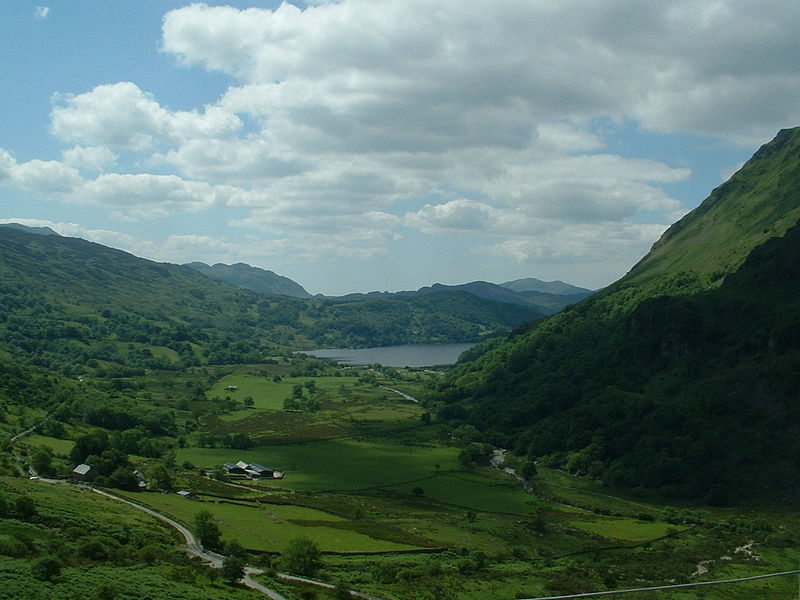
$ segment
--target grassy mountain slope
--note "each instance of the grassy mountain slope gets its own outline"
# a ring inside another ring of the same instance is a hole
[[[179,368],[193,365],[258,362],[271,353],[322,346],[366,346],[390,343],[477,341],[482,335],[500,328],[509,328],[541,316],[534,308],[513,307],[459,294],[444,294],[435,302],[421,298],[402,298],[380,301],[369,299],[344,305],[319,298],[307,299],[258,294],[207,277],[187,267],[144,260],[124,252],[76,238],[36,234],[10,227],[0,227],[0,348],[13,353],[18,360],[75,375],[92,370],[123,375],[132,369],[155,368]]]
[[[549,319],[518,331],[506,342],[453,372],[437,394],[443,418],[473,422],[491,440],[551,464],[601,477],[609,483],[660,490],[669,495],[723,502],[740,495],[756,493],[760,486],[790,488],[800,466],[791,456],[800,422],[796,404],[797,358],[797,295],[791,291],[790,272],[796,270],[800,235],[796,230],[781,238],[800,216],[800,128],[781,132],[699,207],[668,230],[654,248],[626,277],[594,296]]]
[[[726,274],[733,271],[741,264],[752,249],[772,237],[779,237],[800,218],[800,128],[781,130],[771,142],[762,146],[748,162],[724,184],[714,190],[702,204],[668,229],[650,251],[617,286],[659,287],[664,277],[684,272],[691,273],[702,287],[718,286]]]
[[[311,296],[302,286],[287,277],[281,276],[269,270],[265,270],[242,263],[227,265],[220,263],[210,266],[201,262],[193,262],[185,265],[211,278],[226,282],[258,293],[267,294],[277,294],[300,298],[310,298]]]

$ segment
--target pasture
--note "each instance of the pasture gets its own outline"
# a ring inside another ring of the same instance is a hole
[[[634,542],[645,541],[663,537],[676,528],[667,523],[656,521],[645,521],[629,518],[606,516],[592,515],[588,520],[572,520],[568,521],[572,526],[607,539]]]
[[[457,460],[458,450],[451,447],[432,445],[414,445],[395,443],[389,440],[366,441],[346,438],[299,444],[289,444],[262,446],[249,450],[237,450],[217,448],[188,448],[176,450],[178,462],[188,461],[198,467],[207,468],[239,460],[258,463],[285,471],[285,478],[281,480],[262,480],[257,484],[297,491],[352,491],[383,486],[390,486],[434,475],[440,470],[450,470],[458,468]]]
[[[327,552],[381,552],[416,549],[417,545],[400,543],[368,535],[369,528],[360,526],[336,515],[316,509],[286,504],[270,504],[262,502],[230,501],[201,496],[200,500],[187,500],[175,494],[128,494],[132,499],[146,504],[172,516],[191,526],[195,515],[203,509],[211,512],[222,531],[226,540],[236,539],[245,547],[258,551],[281,552],[290,540],[299,537],[307,537],[317,543],[321,550]]]
[[[389,489],[405,494],[414,495],[414,489],[422,490],[425,497],[445,503],[480,511],[529,515],[543,504],[536,497],[526,493],[518,483],[510,477],[503,475],[503,479],[499,480],[484,474],[461,472],[444,472],[422,481],[400,484]]]

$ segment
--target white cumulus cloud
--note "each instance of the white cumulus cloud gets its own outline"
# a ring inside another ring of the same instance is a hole
[[[55,94],[49,130],[64,147],[62,161],[18,161],[0,150],[0,181],[62,200],[97,204],[120,222],[166,218],[177,213],[232,208],[226,227],[266,237],[252,242],[262,252],[299,251],[308,241],[331,256],[374,257],[404,235],[477,236],[481,251],[522,260],[588,260],[601,255],[616,265],[634,262],[665,224],[687,209],[667,191],[692,177],[691,165],[674,159],[646,160],[618,141],[626,131],[707,136],[719,144],[751,144],[769,139],[777,129],[800,121],[800,75],[795,62],[800,53],[800,5],[794,0],[715,0],[711,2],[618,0],[496,0],[345,0],[309,2],[303,9],[285,2],[275,9],[189,4],[163,16],[161,50],[174,60],[174,68],[191,67],[222,73],[228,80],[215,102],[177,111],[133,81],[109,82],[77,94]]]
[[[116,154],[109,149],[104,147],[89,147],[75,146],[62,152],[63,159],[65,163],[76,168],[99,172],[104,170],[115,163],[118,157]]]
[[[159,142],[175,142],[199,137],[206,138],[226,137],[233,134],[242,126],[238,117],[220,107],[206,107],[203,112],[191,111],[172,111],[161,106],[153,97],[131,82],[100,85],[83,94],[56,96],[51,116],[51,129],[53,134],[67,142],[87,143],[92,145],[133,150],[145,150]]]

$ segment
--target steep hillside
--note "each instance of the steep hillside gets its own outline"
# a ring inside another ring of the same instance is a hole
[[[242,263],[228,265],[220,263],[210,266],[201,262],[192,262],[185,265],[211,278],[226,282],[258,293],[267,294],[277,294],[300,298],[308,298],[312,297],[303,287],[291,279],[277,274],[272,271],[258,268]]]
[[[442,418],[473,423],[489,439],[547,463],[600,477],[607,483],[658,490],[669,495],[723,502],[740,495],[754,495],[767,484],[770,490],[793,488],[800,464],[793,458],[800,421],[796,402],[798,297],[794,290],[800,234],[796,228],[781,238],[800,216],[800,128],[781,132],[699,207],[668,230],[654,248],[629,274],[609,288],[553,317],[517,331],[507,342],[455,370],[436,394]]]
[[[781,130],[771,142],[762,146],[746,164],[724,184],[714,190],[702,204],[668,229],[650,251],[614,288],[637,287],[648,291],[647,295],[658,295],[666,291],[665,280],[687,274],[696,280],[695,287],[703,289],[719,285],[725,276],[738,268],[753,248],[770,238],[782,236],[800,217],[800,127]]]

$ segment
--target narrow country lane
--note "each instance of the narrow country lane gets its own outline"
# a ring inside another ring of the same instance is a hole
[[[414,403],[419,403],[419,400],[410,395],[403,392],[390,387],[385,386],[381,386],[382,389],[385,389],[399,395],[408,400]]]
[[[189,529],[171,518],[154,510],[125,498],[103,490],[91,488],[93,492],[114,500],[125,503],[154,517],[161,520],[180,532],[185,541],[187,552],[209,563],[212,567],[221,569],[225,556],[211,551],[205,550]],[[246,586],[260,592],[273,600],[288,600],[283,596],[254,580],[251,576],[263,574],[263,570],[252,567],[245,567],[245,577],[241,580]],[[333,585],[315,580],[283,573],[276,573],[277,577],[291,581],[296,581],[323,588],[334,589]],[[352,590],[348,590],[351,596],[368,600],[385,600],[379,597]]]
[[[125,503],[154,517],[161,520],[180,532],[185,541],[187,552],[207,562],[213,567],[218,569],[222,568],[223,562],[225,557],[217,553],[205,550],[190,530],[173,519],[156,511],[127,499],[99,489],[91,488],[93,492],[114,500]],[[253,580],[251,576],[263,573],[260,569],[249,567],[245,568],[245,577],[241,580],[246,586],[260,592],[273,600],[287,600],[284,596]]]

